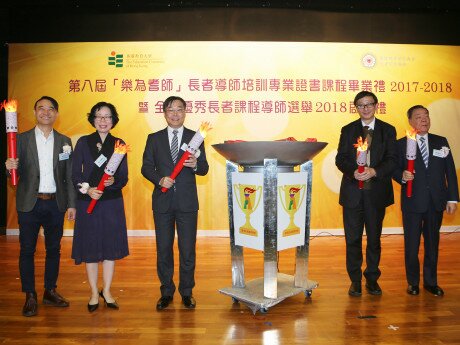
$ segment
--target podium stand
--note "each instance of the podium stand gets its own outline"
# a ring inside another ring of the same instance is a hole
[[[281,141],[279,142],[237,142],[212,145],[217,152],[226,158],[226,172],[228,196],[228,207],[232,269],[232,286],[218,290],[222,293],[232,297],[233,302],[243,302],[252,310],[254,314],[258,311],[267,312],[269,308],[279,303],[288,297],[304,292],[306,296],[311,296],[312,290],[318,286],[317,282],[308,279],[308,268],[310,221],[312,177],[313,165],[311,159],[328,144],[323,142],[297,142]],[[239,172],[239,166],[243,168],[243,173],[258,172],[263,174],[263,233],[264,277],[245,282],[243,246],[235,244],[235,235],[232,173]],[[300,230],[305,232],[304,243],[296,247],[295,276],[278,273],[277,251],[278,245],[277,211],[278,195],[278,173],[294,171],[294,167],[300,165],[300,172],[307,172],[305,208],[305,228]]]

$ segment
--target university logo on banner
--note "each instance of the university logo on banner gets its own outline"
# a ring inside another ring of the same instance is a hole
[[[117,67],[115,68],[119,68],[123,67],[123,54],[118,54],[114,51],[112,51],[111,54],[112,55],[108,57],[108,65],[113,66]]]

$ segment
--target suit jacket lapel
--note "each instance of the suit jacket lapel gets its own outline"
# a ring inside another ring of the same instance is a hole
[[[354,144],[357,142],[358,138],[363,136],[362,130],[362,126],[361,121],[360,119],[356,121],[355,124],[352,135],[353,137],[351,138]],[[354,149],[355,151],[357,150],[355,149]]]
[[[61,142],[59,133],[56,132],[58,131],[53,130],[53,139],[54,143],[53,152],[53,169],[56,168],[58,161],[59,155],[61,148]]]
[[[171,150],[169,141],[168,132],[168,128],[166,128],[159,134],[161,135],[160,140],[160,147],[162,147],[164,151],[164,154],[168,157],[168,161],[172,164],[170,165],[174,165],[171,154]]]
[[[39,165],[38,152],[36,140],[35,129],[31,131],[30,137],[28,141],[29,150],[32,152],[32,156],[37,169],[39,172],[40,167]]]
[[[429,132],[427,137],[428,141],[427,143],[428,155],[428,168],[426,169],[430,169],[432,161],[433,162],[434,162],[433,157],[433,152],[435,148],[438,149],[440,149],[441,142],[439,141],[437,137],[432,135]]]
[[[430,135],[430,133],[429,132],[427,137],[428,139],[427,145],[428,153],[428,169],[431,165],[431,164],[433,156],[433,148],[435,147],[436,143],[434,137]]]
[[[371,167],[375,166],[375,161],[379,156],[379,152],[381,149],[381,144],[383,139],[382,128],[380,122],[376,119],[375,121],[374,128],[372,136],[372,143],[370,149],[371,154],[370,152]]]
[[[375,143],[378,148],[379,145],[382,141],[383,140],[382,129],[380,122],[376,119],[376,121],[374,127],[373,135],[372,140],[372,145]],[[371,149],[373,148],[372,146]]]

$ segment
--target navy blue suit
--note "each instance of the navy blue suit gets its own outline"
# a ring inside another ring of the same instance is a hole
[[[406,194],[407,183],[402,183],[402,175],[407,165],[406,154],[406,137],[399,139],[397,143],[398,153],[398,166],[393,175],[394,180],[401,184],[401,204],[403,219],[405,246],[405,255],[406,277],[409,285],[419,285],[420,275],[420,269],[418,254],[421,234],[423,233],[425,249],[423,275],[424,285],[437,286],[437,268],[439,241],[439,231],[442,223],[443,213],[446,207],[447,201],[459,201],[457,176],[454,162],[450,151],[446,157],[438,157],[433,154],[434,150],[439,150],[443,147],[449,147],[447,139],[444,137],[428,133],[429,160],[428,169],[424,164],[421,153],[417,146],[417,155],[414,165],[415,174],[414,175],[412,197],[408,198]]]
[[[174,265],[173,245],[176,225],[177,229],[180,263],[180,271],[179,293],[183,296],[191,296],[195,284],[194,277],[196,254],[197,214],[199,207],[195,175],[205,176],[209,169],[203,143],[200,147],[201,154],[198,158],[196,171],[185,166],[175,180],[175,184],[165,193],[161,192],[160,180],[166,176],[170,176],[175,165],[171,156],[167,127],[148,136],[143,156],[142,175],[154,184],[154,188],[152,196],[152,208],[156,232],[157,254],[157,269],[159,278],[161,282],[161,296],[173,296],[175,289],[175,285],[173,281]],[[185,143],[189,143],[195,132],[184,127],[182,138],[179,148]],[[177,161],[181,158],[184,151],[180,150]]]

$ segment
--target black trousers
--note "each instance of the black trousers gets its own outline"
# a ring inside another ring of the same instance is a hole
[[[63,225],[65,212],[59,211],[56,200],[44,200],[38,199],[32,211],[28,212],[18,212],[19,233],[20,247],[19,268],[23,292],[35,292],[35,273],[34,256],[40,227],[43,226],[45,238],[46,257],[45,262],[44,285],[45,289],[52,289],[56,287],[59,272],[60,256],[60,244],[63,233]]]
[[[365,226],[367,239],[366,254],[366,268],[363,274],[367,280],[373,282],[377,281],[381,274],[379,267],[381,252],[381,244],[380,239],[382,231],[382,225],[385,214],[385,208],[377,208],[373,206],[370,197],[372,190],[362,190],[360,201],[355,208],[343,207],[343,218],[346,246],[346,265],[348,274],[352,282],[360,282],[362,279],[362,271],[361,267],[363,262],[362,243],[363,232]]]
[[[162,296],[173,296],[176,288],[173,280],[174,270],[174,254],[173,249],[175,234],[175,226],[177,227],[177,231],[179,254],[179,293],[183,296],[192,296],[192,290],[195,285],[194,275],[196,263],[196,247],[197,225],[197,211],[191,212],[182,212],[178,210],[174,203],[172,209],[167,213],[153,213],[156,232],[157,262],[157,273],[161,283],[160,291]]]
[[[420,279],[420,266],[418,256],[421,236],[423,233],[424,241],[423,281],[425,285],[433,286],[437,285],[437,274],[438,252],[440,235],[439,231],[442,223],[443,213],[435,210],[432,202],[427,211],[423,213],[403,212],[404,241],[406,277],[409,285],[419,285]]]

